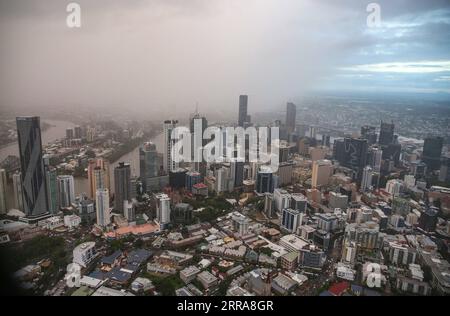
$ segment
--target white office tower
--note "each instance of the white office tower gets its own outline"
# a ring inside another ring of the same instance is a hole
[[[124,200],[123,203],[124,217],[130,222],[135,220],[135,211],[133,202],[129,200]]]
[[[413,226],[417,224],[418,224],[420,215],[419,217],[415,212],[411,212],[406,215],[406,221],[409,225]]]
[[[21,173],[17,172],[12,176],[13,184],[14,204],[14,208],[19,209],[17,210],[23,211],[23,197],[22,188]]]
[[[284,209],[290,207],[291,196],[286,190],[280,189],[275,189],[273,194],[274,198],[275,208],[276,211],[280,212]]]
[[[249,223],[249,219],[243,215],[233,215],[233,218],[232,216],[234,230],[238,233],[239,236],[244,236],[248,234]]]
[[[6,189],[7,185],[6,170],[4,169],[0,169],[0,214],[6,214],[7,210],[6,201]]]
[[[105,188],[101,188],[103,189],[98,189],[96,192],[96,204],[97,220],[97,224],[102,227],[107,227],[110,223],[110,213],[109,194],[109,190]]]
[[[373,170],[370,166],[366,166],[365,168],[364,166],[363,172],[361,184],[361,191],[363,192],[368,191],[371,189],[372,185],[372,178]]]
[[[354,266],[355,262],[356,262],[357,246],[356,242],[350,241],[345,241],[343,246],[342,249],[342,255],[341,262],[343,262],[352,265],[350,266]]]
[[[230,177],[230,168],[222,167],[220,168],[215,170],[215,176],[216,180],[215,187],[216,192],[219,193],[229,191],[229,187],[231,182]]]
[[[74,184],[74,180],[73,176],[69,175],[61,175],[57,177],[58,198],[58,202],[59,208],[66,208],[70,207],[75,200]]]
[[[164,123],[163,127],[164,133],[164,150],[163,167],[165,172],[167,173],[178,168],[178,164],[176,163],[172,160],[172,149],[174,145],[175,141],[171,136],[173,129],[177,127],[177,125],[178,121],[174,120],[166,120]]]
[[[382,150],[378,148],[375,148],[373,152],[373,165],[372,163],[373,171],[379,173],[380,173],[381,168],[382,156]]]
[[[160,225],[160,229],[162,230],[166,229],[168,225],[170,222],[171,209],[170,208],[170,199],[168,195],[166,194],[161,193],[155,195],[156,201],[157,211],[156,209],[157,220]]]
[[[400,194],[403,188],[403,183],[401,180],[395,179],[390,179],[392,180],[388,180],[386,186],[386,191],[392,195],[395,196]]]
[[[329,208],[334,209],[338,208],[344,210],[346,210],[348,206],[348,196],[343,194],[334,192],[330,192],[329,195]]]
[[[73,263],[79,264],[82,267],[86,267],[96,258],[95,243],[96,242],[86,242],[81,244],[74,248],[73,253]]]
[[[404,180],[406,187],[410,189],[415,187],[416,181],[415,177],[413,176],[415,175],[405,175],[404,178]]]

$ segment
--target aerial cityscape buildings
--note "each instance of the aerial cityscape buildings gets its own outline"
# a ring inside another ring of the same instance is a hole
[[[375,11],[360,10],[361,5],[328,1],[199,1],[139,1],[139,6],[122,0],[102,11],[91,1],[80,2],[82,25],[75,26],[76,13],[57,7],[71,18],[64,19],[43,0],[28,6],[11,1],[1,1],[0,94],[0,289],[10,294],[38,296],[153,296],[157,306],[168,314],[172,307],[161,296],[177,296],[182,305],[178,311],[207,306],[209,301],[234,302],[234,308],[281,302],[280,297],[322,296],[450,296],[450,63],[447,59],[450,6],[434,0],[399,5],[397,0],[371,4]],[[290,304],[282,301],[289,313],[304,312],[305,300]],[[350,313],[358,310],[349,304],[338,310]],[[378,22],[375,14],[378,6],[383,10]],[[95,312],[80,304],[79,312]],[[320,303],[313,306],[313,312],[323,311]],[[418,304],[397,304],[403,309]]]

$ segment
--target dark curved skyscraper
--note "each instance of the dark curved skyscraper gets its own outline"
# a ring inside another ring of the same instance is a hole
[[[23,192],[23,203],[24,211],[27,217],[37,217],[49,212],[47,191],[44,164],[42,156],[42,146],[40,124],[40,117],[17,117],[16,119],[21,169],[21,176]]]

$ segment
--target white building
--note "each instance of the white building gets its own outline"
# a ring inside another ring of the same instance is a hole
[[[417,224],[418,224],[419,219],[420,215],[419,217],[416,213],[412,212],[411,212],[406,215],[406,221],[409,225],[413,226]]]
[[[73,263],[79,264],[79,265],[83,267],[87,267],[88,264],[94,260],[96,256],[95,247],[95,242],[86,242],[81,244],[74,248],[73,253]]]
[[[218,279],[213,275],[209,272],[205,270],[197,275],[197,277],[198,281],[202,284],[205,289],[207,289],[216,285],[217,285],[218,281]]]
[[[278,188],[274,190],[273,197],[274,195],[275,210],[279,212],[286,208],[289,208],[290,206],[291,195],[285,190]]]
[[[222,167],[215,171],[215,176],[216,180],[215,185],[215,191],[218,193],[229,191],[230,177],[230,168]]]
[[[407,188],[411,188],[415,187],[416,181],[415,177],[413,176],[415,175],[405,175],[404,178],[404,182]]]
[[[279,245],[289,251],[295,251],[300,252],[300,250],[309,245],[309,243],[303,239],[293,234],[289,234],[291,235],[286,235],[280,238]]]
[[[130,223],[130,221],[134,221],[135,217],[135,210],[133,202],[128,200],[124,200],[123,204],[124,204],[123,208],[124,212],[124,216]]]
[[[60,217],[56,216],[52,216],[52,217],[47,218],[38,222],[38,226],[43,228],[46,229],[52,230],[57,228],[60,227],[64,226],[64,222],[63,221]]]
[[[352,267],[348,265],[341,262],[340,261],[337,265],[336,276],[339,278],[350,281],[354,281],[355,280],[356,272]]]
[[[357,249],[357,243],[352,241],[353,242],[345,242],[343,246],[343,251],[341,259],[341,262],[345,263],[353,267],[356,261]]]
[[[101,188],[96,191],[96,204],[97,220],[97,224],[102,227],[106,227],[107,226],[111,223],[110,218],[110,211],[109,194],[109,190],[105,188]]]
[[[378,149],[374,149],[373,156],[373,164],[372,166],[375,172],[379,173],[381,171],[382,153],[383,153],[381,149],[377,148]]]
[[[180,271],[180,279],[186,284],[192,282],[201,271],[200,269],[195,266],[190,266]]]
[[[372,177],[373,171],[372,167],[368,166],[366,166],[365,168],[364,166],[363,172],[361,184],[361,191],[364,192],[370,190],[372,186]]]
[[[343,209],[341,210],[346,210],[348,206],[348,196],[343,194],[334,192],[330,192],[329,197],[329,206],[331,209],[338,208]]]
[[[80,217],[76,215],[66,215],[68,216],[64,216],[64,225],[70,229],[78,227],[81,223],[81,217]]]
[[[161,229],[165,229],[170,222],[170,216],[171,212],[170,205],[170,199],[168,195],[166,194],[161,193],[155,195],[155,198],[157,202],[156,204],[157,210],[156,209],[157,220],[161,227]]]
[[[386,184],[386,191],[392,195],[399,195],[401,192],[403,188],[403,181],[396,179],[390,179],[392,180],[388,180]]]
[[[233,217],[232,218],[235,231],[241,236],[247,235],[248,233],[249,223],[249,219],[246,217],[242,215],[233,215]]]

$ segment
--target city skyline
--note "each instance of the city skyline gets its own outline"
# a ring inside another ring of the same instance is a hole
[[[377,2],[342,0],[79,0],[68,3],[58,0],[0,0],[0,203],[0,295],[61,296],[144,296],[163,301],[164,311],[283,311],[290,299],[302,305],[301,296],[351,296],[355,302],[359,296],[450,296],[450,285],[450,11],[449,1],[381,0]]]

